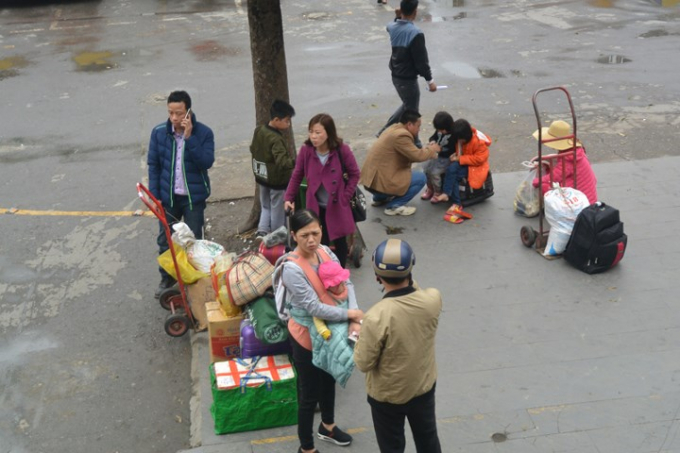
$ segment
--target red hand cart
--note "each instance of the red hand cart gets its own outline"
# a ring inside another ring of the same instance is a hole
[[[195,320],[192,314],[186,290],[186,286],[182,279],[180,268],[178,265],[174,245],[172,239],[172,233],[161,202],[153,196],[149,190],[141,183],[137,183],[137,191],[139,196],[142,201],[159,220],[163,226],[171,255],[177,278],[177,285],[166,289],[160,294],[159,301],[161,306],[165,309],[171,311],[165,322],[164,328],[167,334],[173,337],[179,337],[187,333],[190,327],[195,329],[196,325]]]

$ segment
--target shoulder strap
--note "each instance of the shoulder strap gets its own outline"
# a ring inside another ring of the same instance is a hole
[[[346,170],[344,164],[344,160],[343,160],[341,147],[338,147],[336,151],[338,153],[338,157],[341,165],[342,177],[346,182],[349,178],[349,176]]]
[[[317,273],[308,261],[291,251],[288,255],[287,260],[293,262],[301,268],[317,294],[317,295],[322,302],[328,305],[335,306],[336,304],[334,300],[327,292]],[[320,263],[328,261],[332,259],[323,248],[319,248],[317,253]]]

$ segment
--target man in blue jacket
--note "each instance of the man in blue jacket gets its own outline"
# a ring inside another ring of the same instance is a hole
[[[148,153],[149,191],[162,202],[169,225],[182,221],[186,223],[193,232],[197,239],[203,239],[204,213],[207,198],[210,194],[210,184],[208,173],[214,162],[214,134],[208,126],[196,121],[196,116],[191,110],[191,98],[186,91],[175,91],[169,94],[167,102],[168,120],[152,129]],[[175,284],[175,280],[160,267],[162,280],[154,296],[158,298],[161,292]],[[162,223],[157,241],[160,255],[169,248]]]
[[[394,113],[380,131],[378,136],[388,127],[398,122],[405,110],[409,109],[419,111],[420,90],[418,83],[418,76],[422,76],[426,81],[431,92],[437,91],[437,87],[433,80],[423,33],[413,22],[417,16],[418,0],[402,0],[400,4],[400,17],[398,12],[398,18],[386,27],[390,37],[392,52],[389,64],[391,72],[393,84],[403,104]],[[416,136],[416,145],[421,148],[419,140]]]

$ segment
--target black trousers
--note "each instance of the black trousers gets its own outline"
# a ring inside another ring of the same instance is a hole
[[[333,250],[339,261],[341,266],[345,268],[349,250],[346,236],[345,237],[333,239],[334,250]],[[319,217],[321,221],[322,231],[322,237],[321,242],[323,245],[330,246],[330,240],[328,235],[328,231],[326,217],[326,209],[320,207]]]
[[[404,430],[405,418],[408,418],[415,443],[417,453],[441,453],[441,448],[437,433],[435,413],[435,384],[432,389],[424,394],[414,398],[404,404],[395,404],[380,402],[368,396],[368,401],[371,407],[372,416],[378,444],[381,453],[403,453],[406,445]]]
[[[331,375],[312,364],[312,351],[303,348],[291,335],[290,339],[293,355],[294,365],[298,375],[298,435],[302,449],[307,450],[314,449],[314,414],[317,402],[321,410],[321,419],[324,424],[334,424],[335,384],[335,380]]]

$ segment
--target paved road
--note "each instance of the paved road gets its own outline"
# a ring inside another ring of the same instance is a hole
[[[150,298],[157,276],[152,266],[154,226],[152,219],[85,214],[81,211],[131,211],[139,207],[132,186],[143,177],[148,130],[164,118],[164,98],[171,89],[186,88],[194,96],[196,114],[215,129],[219,151],[213,175],[217,198],[240,197],[253,191],[246,155],[254,114],[245,6],[235,1],[102,0],[71,2],[34,1],[0,9],[0,155],[0,208],[65,211],[76,215],[2,215],[0,255],[0,439],[14,451],[107,451],[171,451],[188,447],[189,343],[170,339],[160,330],[164,314]],[[451,1],[423,2],[420,25],[425,31],[437,82],[451,86],[447,91],[423,93],[422,110],[427,120],[440,108],[467,118],[495,139],[491,166],[496,171],[514,170],[535,152],[530,133],[537,127],[529,99],[536,88],[565,83],[574,97],[583,141],[595,162],[620,162],[679,154],[678,8],[661,8],[652,1]],[[377,130],[397,105],[386,67],[389,50],[383,25],[392,18],[392,11],[367,0],[299,2],[283,1],[292,102],[299,112],[295,120],[298,144],[302,141],[307,119],[321,110],[332,114],[361,161]],[[474,316],[501,316],[490,310]],[[565,111],[563,102],[550,110]]]

